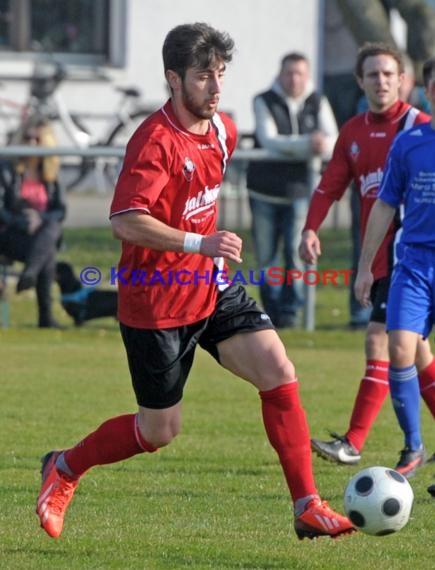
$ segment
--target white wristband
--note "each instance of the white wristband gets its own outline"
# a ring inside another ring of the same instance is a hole
[[[200,234],[192,233],[186,231],[184,241],[183,251],[187,253],[199,253],[200,251],[202,241],[204,236]]]

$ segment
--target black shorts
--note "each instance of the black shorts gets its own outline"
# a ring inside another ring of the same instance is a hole
[[[386,310],[388,297],[388,293],[390,284],[390,277],[385,277],[374,281],[371,291],[371,295],[370,297],[372,305],[372,309],[370,317],[370,322],[376,322],[384,324],[386,323]]]
[[[185,384],[193,362],[195,349],[198,344],[219,361],[217,344],[237,334],[269,329],[274,329],[271,320],[258,306],[254,299],[248,296],[244,288],[239,285],[233,285],[219,293],[215,310],[209,317],[193,324],[173,328],[159,329],[139,329],[120,324],[121,332],[126,351],[132,382],[138,405],[149,408],[160,409],[171,407],[181,400]]]

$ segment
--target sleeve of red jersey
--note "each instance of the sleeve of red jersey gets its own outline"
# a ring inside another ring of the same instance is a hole
[[[342,129],[335,145],[333,154],[322,176],[320,181],[311,198],[308,211],[305,225],[303,231],[310,229],[317,232],[327,215],[333,203],[341,199],[352,179],[352,173],[350,167],[346,149],[346,139]]]
[[[127,146],[124,162],[115,190],[110,212],[110,216],[134,210],[139,210],[149,213],[169,179],[169,170],[168,157],[170,153],[164,149],[163,142],[151,138],[144,144],[143,137],[134,136]]]

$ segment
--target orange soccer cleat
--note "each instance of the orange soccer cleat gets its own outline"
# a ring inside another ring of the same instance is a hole
[[[65,513],[67,508],[73,497],[76,488],[80,479],[73,479],[57,471],[55,463],[57,458],[61,452],[52,451],[46,454],[42,460],[42,485],[37,502],[36,512],[39,517],[42,528],[46,531],[48,535],[54,538],[58,538],[62,532]]]
[[[294,524],[295,532],[300,540],[307,538],[312,539],[321,536],[330,536],[332,539],[345,534],[350,534],[356,530],[348,518],[332,510],[329,506],[327,502],[317,498],[308,502],[303,513],[296,518]]]

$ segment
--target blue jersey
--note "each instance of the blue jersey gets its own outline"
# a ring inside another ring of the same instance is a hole
[[[396,137],[387,159],[386,167],[380,188],[378,198],[395,208],[403,206],[404,214],[402,222],[403,230],[400,240],[402,244],[420,244],[435,248],[435,130],[430,123],[425,123],[403,132]]]

